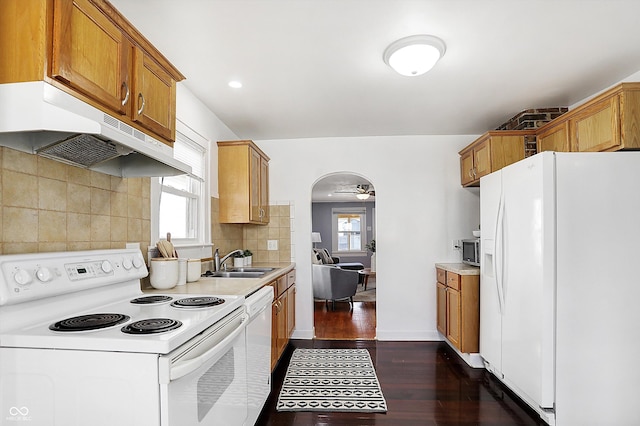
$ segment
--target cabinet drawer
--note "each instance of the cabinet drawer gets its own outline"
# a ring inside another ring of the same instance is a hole
[[[288,284],[287,275],[283,275],[277,278],[277,285],[276,287],[277,295],[280,295],[285,292],[288,287]]]
[[[447,271],[446,274],[446,282],[447,286],[452,288],[456,290],[460,290],[460,275],[452,272]]]
[[[446,271],[442,269],[438,268],[436,268],[437,272],[437,282],[444,284],[446,284]]]
[[[295,284],[296,279],[296,275],[295,268],[294,270],[290,271],[287,276],[288,280],[288,286]]]

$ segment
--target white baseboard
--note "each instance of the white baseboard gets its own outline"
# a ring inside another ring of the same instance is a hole
[[[382,341],[441,341],[442,337],[437,332],[429,331],[419,331],[417,332],[413,331],[409,332],[401,330],[384,330],[376,329],[376,339]]]
[[[301,330],[296,328],[293,332],[291,337],[292,339],[296,339],[309,340],[314,338],[315,334],[315,329],[313,328],[309,330]]]

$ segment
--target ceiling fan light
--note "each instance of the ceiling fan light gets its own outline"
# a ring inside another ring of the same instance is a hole
[[[437,62],[445,53],[446,47],[443,41],[435,36],[425,35],[414,35],[396,41],[387,47],[383,55],[384,62],[400,74],[406,76],[417,76],[425,73],[434,67]]]
[[[368,193],[358,193],[357,195],[356,193],[356,198],[360,199],[361,200],[365,200],[369,198],[370,196],[370,194]]]

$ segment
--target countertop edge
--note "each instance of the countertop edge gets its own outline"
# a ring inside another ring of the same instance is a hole
[[[480,268],[475,266],[469,265],[462,263],[436,263],[435,266],[437,268],[444,269],[443,270],[456,273],[460,275],[480,275]]]
[[[270,264],[255,264],[251,266],[273,267],[277,268],[272,271],[259,278],[224,278],[202,277],[197,281],[174,287],[170,289],[156,289],[152,287],[141,288],[144,293],[157,294],[196,294],[225,295],[240,295],[246,297],[268,284],[278,277],[288,273],[295,268],[295,262],[286,263]]]

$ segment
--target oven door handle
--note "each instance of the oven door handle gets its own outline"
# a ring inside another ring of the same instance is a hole
[[[204,364],[217,356],[219,358],[226,353],[228,348],[238,336],[246,327],[247,315],[243,313],[242,320],[239,324],[233,331],[217,344],[195,358],[177,362],[171,366],[170,373],[170,381],[176,380],[195,371]]]

